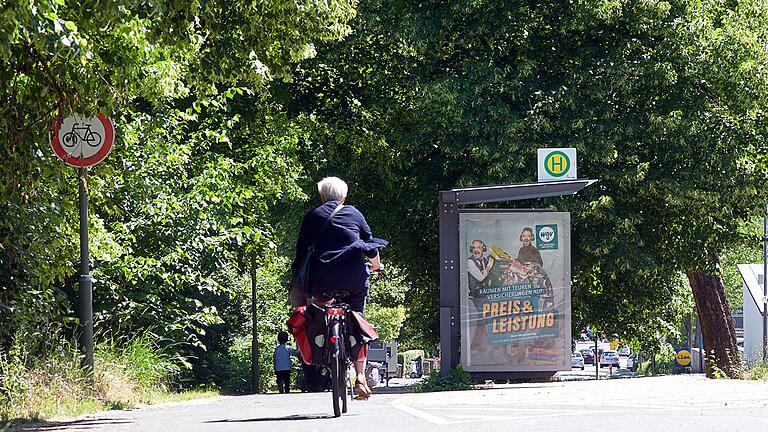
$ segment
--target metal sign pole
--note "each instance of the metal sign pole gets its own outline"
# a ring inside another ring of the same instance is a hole
[[[80,235],[81,263],[80,271],[79,286],[80,323],[81,325],[80,342],[81,348],[84,354],[82,365],[89,376],[93,371],[93,315],[92,292],[92,280],[90,274],[89,252],[88,245],[88,206],[87,183],[87,167],[81,167],[79,171],[79,191]]]

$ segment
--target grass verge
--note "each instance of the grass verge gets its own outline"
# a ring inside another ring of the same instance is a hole
[[[150,338],[139,338],[120,343],[112,340],[100,341],[94,354],[94,372],[91,380],[80,368],[80,356],[74,348],[65,344],[49,351],[44,355],[31,356],[22,349],[16,348],[6,356],[0,354],[0,431],[9,423],[73,417],[104,410],[131,408],[139,405],[174,402],[218,396],[218,391],[209,389],[176,393],[171,391],[171,384],[179,371],[179,367],[157,348]]]

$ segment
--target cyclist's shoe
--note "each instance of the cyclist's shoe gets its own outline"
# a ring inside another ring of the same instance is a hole
[[[367,400],[372,393],[371,389],[368,386],[364,381],[356,380],[354,388],[355,395],[354,400]]]

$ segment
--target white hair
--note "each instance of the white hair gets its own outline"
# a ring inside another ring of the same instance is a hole
[[[347,197],[348,187],[345,182],[337,177],[326,177],[317,183],[317,188],[320,195],[324,202],[332,200],[341,200]]]

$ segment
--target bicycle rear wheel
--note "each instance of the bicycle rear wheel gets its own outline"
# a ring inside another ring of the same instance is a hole
[[[346,413],[348,401],[349,399],[347,389],[349,368],[346,359],[345,345],[343,342],[343,331],[342,336],[339,340],[341,342],[339,345],[339,356],[338,356],[340,365],[339,384],[339,396],[341,399],[341,407],[342,413]]]
[[[341,345],[339,338],[339,323],[337,322],[332,325],[330,335],[336,337],[336,341],[331,348],[330,363],[330,369],[333,404],[334,417],[338,417],[341,415],[342,411],[341,401],[344,396],[343,395],[340,381],[343,374],[343,360],[341,356],[342,352],[339,348]]]

